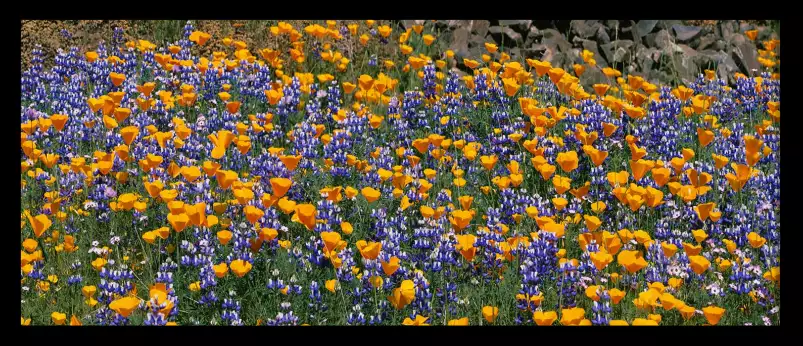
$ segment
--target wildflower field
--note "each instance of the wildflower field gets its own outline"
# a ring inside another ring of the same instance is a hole
[[[21,78],[21,321],[22,325],[780,325],[780,40],[761,40],[761,69],[750,76],[738,73],[731,84],[709,69],[688,84],[661,85],[611,67],[597,67],[594,53],[583,49],[570,70],[536,59],[512,59],[505,46],[487,42],[480,56],[460,57],[446,48],[430,21],[406,29],[390,22],[368,21],[315,21],[305,27],[277,21],[263,28],[273,48],[248,46],[244,41],[200,32],[189,21],[173,42],[155,44],[146,37],[125,40],[121,29],[91,50],[64,47],[46,69],[39,49]],[[584,86],[578,77],[594,68],[605,74],[602,82]],[[203,45],[218,44],[222,50],[202,55]],[[456,58],[468,69],[454,69]]]

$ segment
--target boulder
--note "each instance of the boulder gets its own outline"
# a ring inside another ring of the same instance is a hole
[[[627,50],[623,48],[619,47],[614,51],[612,61],[615,63],[619,63],[624,62],[630,59],[630,52]]]
[[[659,20],[656,26],[660,29],[663,29],[670,30],[673,26],[678,24],[682,24],[683,23],[679,20]]]
[[[481,37],[485,37],[487,34],[490,26],[490,22],[487,20],[473,20],[472,23],[471,29],[471,33],[477,35]]]
[[[522,35],[509,27],[503,26],[493,26],[489,28],[489,32],[498,45],[506,47],[514,46],[523,44],[523,39]]]
[[[600,54],[597,43],[591,40],[583,40],[582,45],[583,49],[587,50],[594,53],[594,58],[598,67],[602,68],[607,67],[608,65],[605,59],[605,57]]]
[[[647,20],[642,20],[637,23],[633,22],[630,30],[633,37],[632,40],[641,43],[644,37],[651,32],[657,23],[657,21],[653,20],[645,21]]]
[[[634,42],[630,40],[617,40],[606,44],[600,45],[601,50],[605,56],[605,59],[610,63],[616,62],[620,62],[625,61],[621,59],[629,59],[630,55],[629,54],[630,49],[634,44]]]
[[[598,21],[594,20],[574,20],[570,22],[571,33],[584,39],[590,38],[596,35],[597,30],[602,26]]]
[[[732,57],[741,70],[742,73],[748,76],[754,76],[761,70],[761,66],[758,61],[758,53],[755,44],[741,34],[733,34],[731,42],[732,50]]]
[[[601,25],[600,25],[595,36],[598,43],[603,44],[609,43],[611,40],[606,28]]]
[[[555,28],[555,26],[552,20],[534,20],[532,23],[533,26],[535,26],[540,29]]]
[[[535,59],[542,60],[542,58],[546,52],[548,48],[545,44],[537,43],[532,45],[528,48],[526,48],[521,51],[522,56],[527,59]]]
[[[406,30],[406,29],[410,29],[415,25],[423,25],[425,22],[425,20],[402,20],[401,23],[402,27]]]
[[[698,75],[701,71],[695,63],[691,57],[685,54],[680,53],[672,55],[672,63],[671,67],[674,71],[677,77],[686,85],[690,85],[696,79]]]
[[[698,26],[694,26],[674,25],[672,28],[675,34],[677,41],[682,42],[689,42],[696,38],[700,35],[702,28]]]
[[[593,84],[607,83],[607,77],[602,73],[601,69],[593,68],[586,68],[584,73],[580,77],[580,83],[586,87],[586,91],[592,92],[593,94],[592,88]],[[597,61],[599,65],[599,60],[597,60]]]
[[[512,60],[516,61],[521,60],[522,54],[522,49],[519,47],[512,47],[508,52]]]
[[[553,29],[546,29],[541,31],[543,35],[541,42],[545,44],[549,47],[558,50],[562,52],[567,52],[571,49],[571,45],[567,39],[557,30]]]
[[[700,38],[696,45],[692,45],[695,49],[699,50],[703,50],[710,47],[711,46],[717,41],[717,39],[716,35],[712,33],[701,37]]]
[[[730,56],[726,53],[722,51],[706,50],[700,50],[694,58],[695,62],[700,68],[702,70],[710,69],[711,70],[716,70],[720,78],[726,79],[728,75],[738,71],[738,67]]]
[[[637,40],[641,41],[642,37],[637,35],[638,31],[637,29],[633,30],[635,26],[627,26],[629,27],[620,26],[618,31],[613,35],[611,35],[614,40],[624,39],[631,40]],[[620,23],[620,25],[622,24],[624,23]]]
[[[654,47],[660,49],[666,49],[672,45],[672,38],[670,34],[666,29],[661,29],[654,37],[654,42],[650,46],[648,41],[648,46]]]
[[[657,69],[652,69],[646,72],[648,79],[651,83],[658,84],[669,84],[674,82],[674,77],[664,71]]]
[[[461,56],[467,56],[469,53],[469,38],[470,34],[468,29],[464,28],[457,28],[452,32],[452,36],[451,41],[449,47],[456,55]]]
[[[536,27],[535,26],[531,26],[528,30],[529,31],[525,39],[524,47],[528,47],[534,44],[541,39],[543,35],[541,31]]]
[[[647,34],[651,33],[658,23],[660,21],[656,20],[641,20],[635,25],[639,33],[643,36]]]
[[[693,58],[698,55],[697,51],[692,48],[689,46],[682,44],[678,44],[677,47],[680,48],[682,54],[683,54],[689,57]]]
[[[653,68],[654,63],[658,62],[660,57],[660,53],[657,49],[641,46],[636,50],[636,61],[640,67],[641,71],[648,71]]]
[[[738,32],[738,26],[735,21],[731,20],[727,20],[723,21],[719,21],[719,29],[721,33],[721,37],[727,41],[730,39],[733,34]]]
[[[459,28],[470,28],[472,25],[472,21],[468,20],[450,20],[449,19],[448,24],[449,29],[453,30]]]
[[[505,26],[509,27],[522,35],[526,37],[529,32],[529,29],[532,24],[532,20],[499,20],[498,26]]]

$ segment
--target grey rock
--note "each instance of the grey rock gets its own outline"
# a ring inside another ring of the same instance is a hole
[[[658,32],[654,38],[654,42],[653,47],[655,47],[663,50],[669,47],[673,44],[672,42],[672,38],[668,31],[663,29]]]
[[[619,25],[620,29],[615,35],[612,35],[614,40],[625,39],[637,41],[641,41],[646,34],[640,33],[636,25],[635,21],[630,20],[628,21],[620,21]]]
[[[717,39],[716,35],[712,33],[713,34],[708,34],[704,36],[700,37],[699,41],[694,48],[698,50],[703,50],[713,45],[717,40]]]
[[[771,27],[767,26],[761,26],[757,28],[758,30],[758,35],[757,40],[760,41],[768,40],[776,38],[777,33],[775,33]]]
[[[601,44],[605,44],[610,42],[611,40],[609,35],[605,28],[602,26],[600,26],[597,31],[596,36],[597,41]]]
[[[529,59],[535,59],[542,60],[543,55],[544,55],[548,48],[545,44],[539,44],[534,44],[530,46],[530,48],[523,49],[521,52],[523,57]]]
[[[651,83],[658,84],[668,84],[674,82],[674,77],[663,71],[656,69],[652,69],[647,72],[648,78]]]
[[[641,71],[649,71],[657,61],[657,59],[654,59],[655,53],[661,53],[657,49],[653,48],[644,47],[640,47],[640,48],[636,50],[636,60],[638,64],[641,68]]]
[[[736,82],[734,75],[739,69],[737,65],[730,55],[723,52],[719,52],[723,54],[723,59],[717,66],[717,74],[720,79],[726,80],[730,83]]]
[[[571,61],[567,54],[563,52],[555,52],[552,56],[550,60],[549,60],[552,65],[556,67],[560,67],[568,71],[571,70]]]
[[[489,33],[497,43],[501,46],[509,47],[523,44],[523,39],[522,35],[517,32],[509,27],[499,26],[494,26],[489,28]]]
[[[540,29],[553,28],[555,27],[553,21],[551,20],[534,20],[532,24]]]
[[[592,20],[574,20],[570,22],[571,32],[576,35],[584,39],[586,39],[594,36],[601,25],[598,21]]]
[[[672,69],[676,72],[677,76],[684,84],[688,85],[696,79],[698,74],[700,71],[699,67],[695,64],[692,58],[684,54],[675,54],[672,57]]]
[[[692,58],[698,55],[697,51],[690,47],[686,45],[682,44],[677,44],[678,48],[680,48],[681,52],[685,55]]]
[[[472,25],[472,21],[468,20],[449,20],[448,23],[449,28],[453,30],[459,28],[463,28],[470,29]]]
[[[467,56],[469,53],[469,40],[470,32],[465,28],[456,28],[452,33],[452,40],[448,48],[455,52],[456,55],[461,56]]]
[[[554,58],[555,54],[557,53],[555,49],[551,47],[547,46],[546,49],[542,55],[540,60],[545,61],[551,62]]]
[[[542,32],[536,27],[535,26],[531,26],[528,30],[530,31],[526,37],[524,46],[527,47],[531,46],[533,44],[543,36]]]
[[[679,20],[660,20],[656,26],[660,29],[664,29],[668,30],[672,28],[673,26],[678,24],[682,24],[683,23]]]
[[[529,29],[532,24],[532,20],[499,20],[499,26],[506,26],[511,28],[525,36],[529,33]]]
[[[472,33],[481,37],[485,37],[487,34],[490,26],[490,22],[486,20],[474,20],[472,24],[471,31]]]
[[[731,44],[733,48],[732,51],[732,56],[737,65],[745,75],[752,76],[756,75],[758,70],[760,72],[761,66],[757,60],[758,54],[756,46],[750,41],[740,34],[734,34],[732,38]]]
[[[606,44],[600,45],[600,47],[605,56],[605,59],[609,62],[622,62],[624,58],[629,59],[629,54],[625,55],[625,52],[629,52],[630,48],[634,45],[634,42],[630,40],[617,40]]]
[[[583,49],[579,48],[572,48],[569,53],[568,55],[574,62],[575,63],[581,63],[582,61],[581,54]]]
[[[630,60],[630,51],[621,47],[618,47],[614,52],[612,61],[617,63],[624,62]]]
[[[512,60],[516,61],[521,60],[522,54],[522,49],[519,47],[512,47],[508,52]]]
[[[727,49],[727,43],[726,41],[721,39],[717,39],[711,47],[713,50],[722,51]]]
[[[556,48],[562,52],[567,52],[571,49],[571,45],[567,39],[557,30],[553,29],[546,29],[541,31],[543,35],[542,39],[542,43],[546,44],[547,46]]]
[[[469,48],[480,47],[478,48],[484,49],[484,43],[493,41],[492,40],[492,38],[487,36],[484,37],[479,35],[470,35],[469,38],[468,42],[469,44]]]
[[[591,40],[584,40],[582,43],[583,49],[587,50],[594,53],[594,58],[598,67],[602,68],[607,67],[607,63],[605,59],[600,53],[597,43]]]
[[[462,77],[468,74],[462,70],[461,70],[458,68],[454,67],[449,70],[450,72],[454,72],[458,77]]]
[[[726,72],[734,71],[738,71],[738,68],[732,58],[726,53],[722,51],[706,50],[701,50],[692,58],[698,66],[703,70],[710,69],[714,69],[719,70],[720,65],[725,65],[724,67]]]
[[[730,40],[731,36],[738,31],[738,26],[735,21],[731,20],[724,21],[719,21],[719,29],[721,33],[722,38],[726,40]]]
[[[693,26],[675,25],[672,27],[675,34],[676,39],[681,42],[688,42],[692,40],[698,36],[701,32],[702,28],[698,26]]]
[[[402,26],[406,29],[409,29],[413,27],[411,26],[418,25],[423,25],[425,22],[425,20],[402,20],[401,22]]]
[[[634,41],[622,39],[623,40],[618,40],[610,42],[608,45],[611,45],[612,47],[629,49],[629,48],[633,47],[634,43]]]
[[[632,40],[639,42],[643,42],[643,38],[652,31],[652,28],[654,28],[654,23],[651,28],[648,24],[641,25],[650,29],[649,31],[642,29],[635,21],[631,21],[632,23],[629,32],[632,36]],[[623,37],[624,39],[628,39],[627,37]]]
[[[651,33],[647,35],[646,35],[643,43],[648,47],[655,47],[657,46],[656,42],[656,38],[658,35],[658,33]]]
[[[640,34],[643,36],[649,33],[651,33],[658,23],[660,21],[656,20],[640,20],[636,25],[637,28]]]
[[[493,41],[489,38],[491,37],[484,38],[477,35],[472,35],[469,37],[468,48],[468,53],[466,57],[473,59],[479,59],[482,54],[488,54],[484,46],[484,43]]]
[[[607,79],[602,72],[601,69],[593,68],[586,68],[585,72],[580,76],[580,82],[584,87],[587,92],[594,93],[592,88],[593,84],[603,83],[607,82]]]
[[[435,28],[440,30],[444,30],[451,29],[450,26],[449,20],[437,20],[435,23]]]

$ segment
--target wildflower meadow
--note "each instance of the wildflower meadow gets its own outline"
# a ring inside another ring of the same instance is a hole
[[[508,47],[488,40],[476,56],[458,56],[442,42],[445,35],[429,20],[408,28],[386,21],[312,21],[304,26],[275,20],[262,28],[272,47],[250,46],[240,39],[199,31],[190,20],[170,42],[126,35],[121,28],[89,49],[63,47],[46,66],[42,49],[34,49],[21,78],[21,325],[484,325],[632,325],[780,325],[780,39],[759,40],[752,31],[740,33],[759,46],[758,70],[723,76],[714,68],[700,72],[694,80],[662,83],[610,66],[597,66],[595,53],[583,48],[566,69],[535,58],[512,57]],[[591,71],[602,74],[599,83],[581,84],[580,76]],[[202,54],[211,43],[223,48]]]

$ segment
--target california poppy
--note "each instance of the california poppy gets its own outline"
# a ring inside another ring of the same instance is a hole
[[[315,228],[317,211],[314,205],[310,204],[301,204],[295,206],[295,212],[300,222],[305,225],[308,229],[312,230]]]
[[[561,325],[569,326],[574,325],[579,325],[584,318],[585,312],[583,308],[576,307],[574,308],[562,309],[561,313],[561,317],[560,321]]]
[[[410,303],[415,299],[415,284],[410,280],[404,280],[399,287],[394,289],[392,295],[387,298],[396,309],[400,310]]]
[[[113,301],[109,304],[109,308],[122,316],[127,318],[141,303],[140,299],[135,297],[128,296]]]
[[[626,268],[627,271],[632,274],[638,271],[647,266],[646,260],[641,256],[640,252],[632,250],[624,250],[626,251],[621,251],[617,257],[618,263]]]
[[[242,277],[250,271],[252,267],[252,265],[250,262],[242,260],[243,259],[238,259],[231,262],[230,267],[233,273],[234,272],[238,277]]]
[[[57,325],[63,325],[66,321],[66,314],[58,312],[53,312],[51,315],[51,319],[54,324]]]
[[[370,204],[372,202],[378,200],[381,195],[380,191],[377,190],[371,187],[364,187],[361,191],[362,194]]]
[[[272,194],[274,198],[280,198],[284,196],[292,185],[292,180],[285,178],[280,178],[276,177],[270,179],[270,184],[273,192]]]
[[[447,323],[448,326],[465,326],[469,325],[469,321],[468,317],[464,317],[462,318],[449,320]]]
[[[52,225],[52,222],[47,215],[43,214],[38,215],[35,217],[31,216],[31,214],[26,211],[26,215],[36,237],[40,238],[45,231]]]
[[[499,313],[499,309],[498,307],[490,306],[484,306],[482,309],[482,314],[484,319],[489,323],[494,323]]]
[[[689,256],[690,265],[693,271],[699,275],[706,271],[710,266],[710,261],[702,256],[696,255],[694,256]]]
[[[378,257],[382,247],[382,242],[367,242],[364,240],[358,240],[355,245],[364,259],[373,260]]]
[[[554,311],[549,311],[543,312],[545,311],[538,310],[533,313],[533,319],[536,324],[540,326],[548,326],[553,324],[557,319],[557,313]]]
[[[718,323],[724,314],[726,310],[722,308],[712,305],[702,309],[704,315],[709,324],[714,325],[718,324]]]

